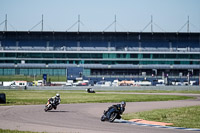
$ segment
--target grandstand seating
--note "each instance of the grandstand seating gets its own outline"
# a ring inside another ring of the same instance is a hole
[[[48,64],[48,68],[62,68],[75,67],[78,65],[74,64]]]
[[[46,64],[36,64],[32,63],[30,64],[18,64],[18,67],[23,68],[46,68]]]
[[[79,67],[98,69],[109,69],[107,68],[120,69],[150,69],[154,68],[155,69],[191,69],[199,69],[199,65],[173,65],[173,66],[165,64],[160,65],[158,64],[141,65],[125,64],[117,64],[113,65],[101,64],[79,64]],[[22,68],[64,68],[77,67],[77,64],[45,64],[37,64],[31,63],[33,64],[17,64],[17,67]],[[15,68],[15,64],[11,63],[0,63],[0,68]]]
[[[0,68],[14,68],[15,66],[15,64],[11,63],[0,63]]]
[[[161,51],[180,52],[199,52],[200,50],[200,48],[196,47],[195,48],[187,47],[171,47],[173,48],[165,47],[116,47],[118,48],[114,47],[51,47],[33,46],[34,47],[28,46],[17,47],[15,46],[7,46],[3,47],[0,47],[0,50],[17,51],[15,50],[22,51],[158,51],[163,52]]]

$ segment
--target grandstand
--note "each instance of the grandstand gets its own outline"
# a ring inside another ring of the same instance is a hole
[[[200,65],[200,33],[185,33],[141,32],[43,32],[32,32],[19,31],[15,32],[11,31],[2,31],[0,34],[0,75],[40,75],[44,74],[53,75],[66,75],[68,79],[74,79],[78,78],[98,80],[104,79],[111,80],[118,78],[119,79],[132,79],[139,80],[146,77],[152,80],[158,78],[167,77],[171,79],[178,79],[185,80],[189,77],[194,80],[199,81]]]

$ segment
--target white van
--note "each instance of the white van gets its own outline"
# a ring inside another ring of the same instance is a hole
[[[151,82],[147,80],[145,80],[137,82],[137,85],[144,86],[151,86],[153,84]]]

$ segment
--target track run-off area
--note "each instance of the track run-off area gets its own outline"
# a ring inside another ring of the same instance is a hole
[[[192,131],[176,129],[160,128],[153,127],[147,126],[133,125],[126,123],[120,123],[116,122],[112,123],[106,122],[101,122],[100,118],[105,110],[110,106],[116,103],[83,103],[79,104],[60,104],[57,109],[47,112],[44,111],[44,105],[29,105],[7,106],[0,106],[0,129],[5,129],[27,131],[41,132],[56,133],[123,133],[169,133],[194,133],[197,131]],[[137,112],[150,110],[157,109],[161,109],[177,107],[182,107],[189,106],[200,105],[200,94],[193,94],[171,93],[131,93],[134,94],[171,95],[177,95],[198,97],[195,99],[168,101],[144,102],[127,102],[125,113]],[[97,92],[100,93],[107,93],[105,92]],[[114,92],[117,93],[122,93],[120,92]]]

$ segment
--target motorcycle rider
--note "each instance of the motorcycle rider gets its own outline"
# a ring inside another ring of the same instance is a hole
[[[126,102],[123,101],[119,104],[113,105],[110,107],[118,108],[116,109],[120,110],[120,115],[122,115],[125,110]]]
[[[117,118],[117,119],[121,119],[121,118],[120,114],[121,116],[125,110],[126,104],[126,103],[127,102],[123,101],[119,104],[113,105],[110,107],[108,109],[107,117],[110,117],[110,113],[112,113],[108,110],[114,109],[112,108],[119,110],[119,114]]]
[[[60,98],[60,94],[58,93],[57,92],[56,96],[53,97],[49,99],[50,103],[53,105],[55,110],[56,110],[58,104],[59,106],[61,99]]]

